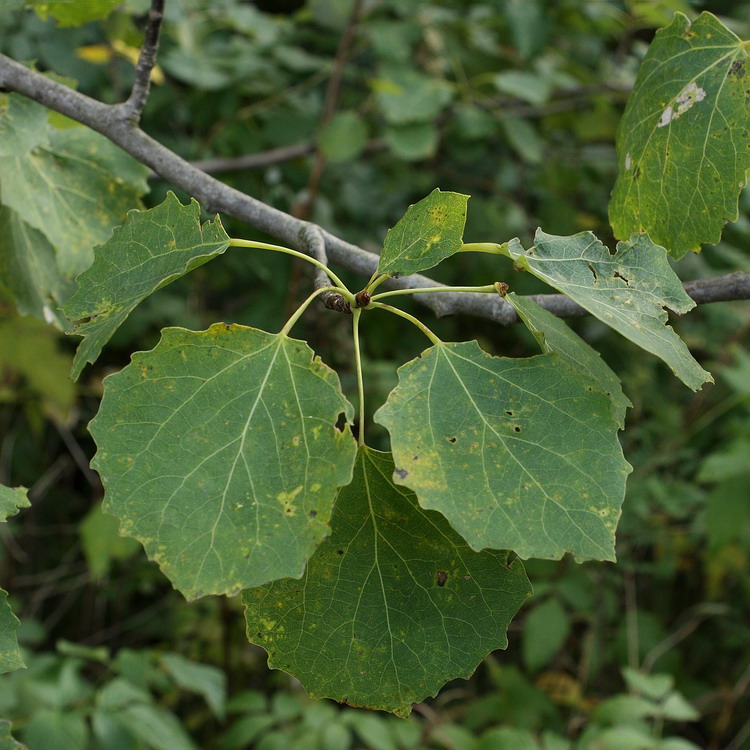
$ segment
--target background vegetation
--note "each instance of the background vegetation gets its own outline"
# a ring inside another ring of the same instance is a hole
[[[307,700],[289,677],[267,671],[263,652],[247,644],[239,600],[206,599],[188,606],[132,541],[117,538],[115,521],[98,511],[102,487],[87,463],[94,447],[85,427],[97,410],[103,376],[127,363],[131,351],[153,347],[161,327],[175,324],[201,329],[217,319],[277,329],[310,290],[308,271],[285,257],[236,250],[161,291],[136,309],[94,366],[75,387],[66,379],[75,343],[41,321],[15,316],[0,294],[0,482],[31,487],[32,506],[2,527],[2,580],[13,596],[28,668],[0,678],[0,714],[30,748],[130,748],[417,748],[492,750],[496,748],[742,748],[750,739],[750,338],[750,302],[708,304],[673,324],[717,382],[693,395],[664,366],[593,320],[574,324],[618,373],[631,400],[624,454],[634,466],[618,534],[618,564],[528,561],[536,595],[510,628],[510,648],[487,659],[471,681],[451,684],[407,722]],[[465,241],[529,240],[537,226],[559,235],[592,228],[606,243],[612,239],[606,209],[616,170],[613,136],[629,90],[655,28],[669,22],[674,12],[712,11],[743,38],[750,38],[750,5],[744,2],[667,0],[348,1],[344,0],[169,0],[156,82],[141,124],[155,138],[245,192],[375,251],[407,206],[436,187],[472,194]],[[29,10],[0,11],[0,51],[75,80],[78,90],[113,103],[128,93],[148,2],[127,0],[105,19],[65,30]],[[364,338],[370,409],[376,408],[395,384],[395,368],[422,350],[420,336],[386,317]],[[681,261],[676,270],[686,280],[750,267],[750,196],[744,193],[740,221],[727,229],[723,243]],[[356,390],[344,317],[315,307],[298,330],[339,373],[349,395]],[[523,356],[537,351],[526,331],[464,317],[429,322],[443,339],[477,338],[492,353]],[[498,259],[469,254],[433,275],[444,282],[483,283],[498,276]],[[158,204],[170,186],[154,178],[145,205]],[[372,424],[369,439],[384,448],[385,434]],[[248,237],[248,228],[229,221],[229,234]],[[545,291],[530,277],[521,292]]]

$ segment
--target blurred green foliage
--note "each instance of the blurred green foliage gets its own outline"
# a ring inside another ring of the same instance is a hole
[[[16,315],[0,293],[0,482],[31,487],[32,504],[2,529],[2,577],[22,622],[20,635],[28,668],[0,679],[0,714],[29,748],[326,748],[443,748],[447,750],[636,748],[741,750],[750,735],[750,302],[706,305],[672,323],[717,382],[692,395],[661,365],[589,318],[573,327],[603,354],[633,403],[624,440],[625,455],[634,466],[618,534],[618,565],[528,562],[536,595],[511,628],[509,650],[487,660],[471,681],[453,683],[407,722],[306,700],[288,677],[265,671],[263,653],[246,644],[238,603],[210,599],[186,606],[139,550],[122,541],[97,509],[102,488],[86,464],[94,448],[84,427],[97,410],[103,375],[126,364],[130,351],[153,347],[164,325],[204,328],[215,319],[277,329],[310,289],[308,272],[285,257],[237,249],[155,295],[134,311],[91,372],[75,389],[57,373],[71,357],[73,345],[50,328]],[[713,11],[744,39],[750,37],[750,4],[728,0],[506,0],[386,0],[365,4],[331,119],[322,115],[340,38],[351,18],[353,0],[274,2],[168,0],[158,79],[143,117],[143,129],[189,160],[211,160],[224,181],[287,212],[310,206],[310,218],[350,241],[375,250],[408,205],[436,188],[472,194],[466,241],[530,240],[536,227],[563,235],[590,228],[608,242],[607,204],[616,172],[614,135],[630,86],[656,26],[670,22],[673,12]],[[0,50],[75,80],[78,89],[112,103],[129,91],[148,2],[125,0],[100,20],[60,30],[51,6],[46,21],[19,2],[0,5]],[[395,383],[395,368],[421,351],[422,340],[394,318],[363,329],[369,410],[377,408]],[[685,280],[750,267],[750,194],[744,192],[739,221],[726,229],[722,243],[675,266]],[[314,307],[299,328],[355,393],[347,320]],[[519,326],[504,330],[487,321],[464,318],[427,321],[445,339],[477,337],[486,350],[511,356],[536,353],[534,342]],[[480,283],[509,272],[509,261],[472,255],[434,273],[442,282]],[[299,144],[296,155],[257,167],[242,166],[241,157]],[[170,186],[152,178],[148,206],[160,202]],[[524,275],[514,288],[520,294],[548,290]],[[376,448],[386,448],[385,433],[374,424],[368,433]],[[325,159],[319,186],[309,180],[313,162]],[[230,235],[256,236],[249,228],[228,220]]]

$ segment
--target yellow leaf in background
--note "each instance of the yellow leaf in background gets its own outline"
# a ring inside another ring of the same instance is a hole
[[[103,64],[109,62],[113,56],[113,50],[110,46],[103,44],[88,45],[77,48],[75,53],[77,57],[93,64]]]
[[[90,63],[99,65],[107,63],[111,61],[115,55],[117,55],[128,60],[131,64],[135,66],[138,60],[140,49],[127,44],[121,40],[115,40],[110,44],[106,44],[88,45],[80,47],[76,50],[76,56]],[[165,82],[164,74],[159,66],[155,66],[151,73],[151,78],[152,82],[159,85]]]

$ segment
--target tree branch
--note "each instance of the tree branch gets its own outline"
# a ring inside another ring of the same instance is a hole
[[[152,0],[145,33],[144,43],[141,49],[135,72],[135,78],[130,96],[122,106],[125,115],[132,123],[138,123],[150,91],[151,73],[156,63],[158,51],[160,31],[163,19],[164,7],[165,0]]]
[[[165,179],[195,198],[209,211],[226,213],[297,248],[304,242],[304,233],[310,225],[233,188],[202,172],[146,134],[123,114],[124,105],[106,105],[34,72],[4,55],[0,55],[0,88],[20,93],[99,132]],[[486,318],[506,326],[518,320],[510,305],[498,296],[457,293],[415,295],[438,316],[462,313]],[[750,274],[736,272],[723,276],[685,283],[686,290],[700,304],[714,301],[744,299],[750,299]],[[379,260],[378,256],[318,228],[328,259],[367,278],[373,273]],[[565,295],[551,294],[532,297],[537,303],[559,317],[586,315],[585,311]],[[389,280],[386,287],[404,289],[442,285],[429,278],[417,274],[403,278]]]
[[[325,247],[325,241],[319,227],[308,222],[300,231],[299,235],[301,244],[306,252],[311,256],[325,265],[328,265]],[[350,305],[341,294],[329,290],[321,295],[322,301],[327,308],[340,312],[351,313]],[[330,279],[322,269],[316,268],[314,272],[314,289],[321,289],[331,285]]]

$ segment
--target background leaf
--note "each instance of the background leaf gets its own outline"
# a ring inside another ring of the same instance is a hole
[[[517,240],[503,245],[502,250],[521,267],[570,297],[596,317],[641,347],[661,358],[688,387],[697,391],[706,382],[713,382],[711,375],[699,366],[684,343],[669,325],[665,325],[667,318],[665,307],[682,314],[696,305],[685,292],[679,279],[669,265],[664,248],[657,246],[645,235],[634,235],[628,242],[619,242],[614,255],[590,232],[582,232],[569,237],[549,235],[539,229],[536,233],[534,246],[526,252]]]
[[[403,716],[410,714],[412,704],[432,695],[449,679],[469,676],[489,650],[507,647],[506,629],[512,617],[531,591],[520,561],[509,562],[508,552],[472,552],[439,515],[420,509],[412,492],[392,484],[393,461],[391,455],[361,448],[351,484],[339,491],[332,520],[332,533],[311,559],[301,580],[283,580],[244,592],[248,638],[269,651],[269,666],[293,673],[314,697],[328,697],[354,705],[392,711]]]
[[[439,510],[476,551],[485,548],[514,550],[523,558],[536,557],[558,559],[568,550],[580,559],[614,560],[614,537],[630,466],[623,459],[607,397],[593,390],[588,379],[569,369],[554,353],[526,359],[492,358],[474,342],[438,344],[399,369],[399,384],[374,417],[389,430],[395,462],[394,481],[415,491],[422,507]]]
[[[334,426],[341,412],[351,419],[352,408],[341,392],[337,375],[318,359],[304,342],[236,325],[217,324],[200,333],[177,328],[166,329],[154,350],[134,354],[130,365],[106,379],[101,409],[89,428],[99,448],[92,465],[100,472],[106,491],[103,509],[121,519],[121,533],[137,538],[178,590],[191,600],[207,594],[232,593],[279,578],[301,576],[306,561],[326,534],[336,488],[349,482],[356,448],[348,426],[340,433]]]
[[[564,321],[538,305],[529,297],[520,297],[513,292],[503,298],[515,309],[522,321],[533,335],[543,352],[555,352],[567,364],[575,370],[589,377],[599,390],[610,398],[613,418],[621,429],[624,429],[625,414],[631,403],[623,392],[619,378],[602,359],[600,355],[569,327]]]
[[[678,259],[689,251],[699,251],[702,243],[718,243],[726,221],[738,220],[738,196],[745,184],[745,174],[750,166],[750,99],[746,93],[750,84],[750,60],[747,45],[710,13],[705,12],[691,25],[687,17],[678,12],[669,26],[658,31],[641,66],[634,89],[617,131],[618,175],[610,204],[610,217],[616,238],[627,239],[633,232],[647,232],[655,242],[666,247]]]
[[[534,672],[547,665],[551,659],[564,644],[570,632],[570,626],[569,617],[562,606],[556,598],[552,597],[533,608],[524,620],[522,639],[522,652],[524,661],[528,670]]]
[[[93,259],[93,246],[107,241],[114,225],[121,222],[128,210],[138,205],[138,198],[149,190],[145,181],[149,170],[99,134],[81,126],[64,130],[49,127],[47,144],[40,145],[27,153],[0,157],[1,182],[0,193],[2,203],[16,211],[22,220],[42,233],[56,249],[59,269],[63,275],[72,276],[86,269]]]
[[[318,141],[320,149],[327,159],[333,162],[349,161],[357,157],[365,147],[367,140],[367,127],[363,119],[355,111],[336,112],[330,122],[326,124],[319,136]]]
[[[405,214],[393,228],[388,231],[379,261],[377,273],[395,276],[407,275],[431,268],[458,251],[463,243],[462,237],[465,224],[468,196],[458,193],[441,191],[436,188],[425,198],[409,207]]]
[[[31,0],[31,5],[42,19],[46,20],[48,16],[52,16],[62,27],[78,26],[107,17],[121,0],[54,0],[50,2],[43,0]]]
[[[94,263],[77,278],[78,289],[63,307],[64,314],[72,320],[91,319],[75,327],[75,332],[85,337],[77,349],[71,376],[77,379],[86,363],[96,361],[103,346],[136,306],[152,293],[225,251],[230,241],[219,219],[200,224],[200,207],[194,199],[188,206],[183,206],[173,193],[169,192],[165,201],[155,208],[145,211],[131,211],[122,226],[116,228],[111,238],[105,245],[94,248]]]
[[[4,673],[25,667],[17,642],[16,631],[19,624],[18,618],[14,615],[8,602],[8,593],[0,588],[0,673]],[[12,489],[0,484],[0,521],[4,522],[11,516],[15,515],[20,509],[30,506],[26,489],[22,487]]]

